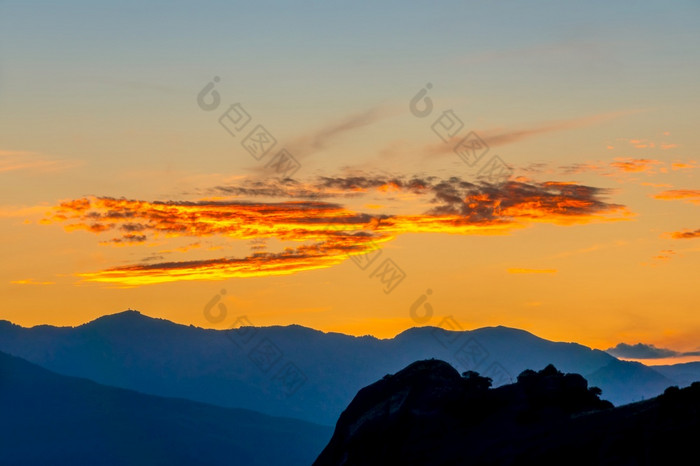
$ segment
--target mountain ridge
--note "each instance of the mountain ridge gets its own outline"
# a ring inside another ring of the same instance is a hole
[[[330,426],[359,389],[387,373],[393,373],[413,361],[432,357],[445,360],[462,370],[477,370],[493,378],[495,386],[511,382],[516,374],[529,367],[540,367],[552,363],[568,372],[582,373],[603,389],[605,397],[619,405],[659,394],[674,381],[648,368],[620,361],[626,378],[622,379],[601,369],[619,361],[607,353],[575,343],[549,341],[523,330],[500,326],[464,331],[450,331],[437,327],[410,328],[391,339],[378,339],[371,336],[359,337],[332,332],[327,333],[298,325],[242,328],[219,330],[185,325],[147,316],[135,310],[105,316],[77,327],[40,326],[28,328],[12,325],[0,325],[0,350],[16,355],[61,374],[88,378],[101,383],[160,396],[179,397],[226,407],[248,407],[270,415],[294,417]]]
[[[225,331],[230,329],[220,329],[201,327],[191,324],[184,324],[172,321],[165,318],[150,316],[138,310],[132,309],[126,310],[100,316],[86,322],[76,325],[63,325],[40,324],[32,326],[23,326],[6,319],[0,319],[0,325],[6,324],[24,329],[50,328],[59,329],[75,329],[99,323],[113,322],[120,322],[139,321],[137,320],[130,320],[135,318],[142,319],[141,321],[151,321],[166,322],[176,326],[206,330],[210,330]],[[336,335],[345,336],[353,338],[370,338],[381,341],[392,340],[400,337],[405,334],[410,334],[414,332],[432,331],[437,329],[449,332],[456,332],[494,329],[509,330],[515,333],[521,333],[540,338],[542,338],[527,330],[501,325],[480,327],[472,329],[454,330],[447,330],[437,326],[429,326],[411,327],[401,331],[392,337],[380,338],[373,335],[353,335],[335,331],[325,331],[306,326],[299,324],[288,324],[285,325],[253,326],[256,328],[263,328],[270,329],[274,328],[287,329],[292,329],[296,328],[308,330],[326,335]],[[570,343],[579,344],[575,342],[559,342],[562,343]]]

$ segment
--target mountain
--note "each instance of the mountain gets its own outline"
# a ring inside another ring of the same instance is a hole
[[[430,466],[483,465],[516,465],[605,464],[624,465],[693,463],[697,455],[696,442],[700,435],[700,382],[681,390],[674,386],[657,398],[616,408],[599,398],[599,391],[578,374],[563,374],[551,364],[538,372],[528,370],[519,375],[516,383],[490,389],[489,380],[472,371],[461,375],[447,363],[438,359],[417,362],[362,389],[339,418],[332,438],[313,466],[368,466],[393,464]]]
[[[678,384],[676,380],[668,378],[649,367],[637,362],[616,360],[616,359],[586,376],[587,380],[599,387],[605,387],[604,394],[613,394],[612,399],[616,404],[624,404],[630,401],[642,400],[661,393],[669,386]],[[626,396],[619,395],[626,392]]]
[[[91,464],[96,465],[226,465],[233,464],[254,466],[288,464],[308,466],[332,434],[329,428],[294,419],[276,418],[248,410],[223,408],[180,399],[163,398],[101,385],[88,380],[59,375],[16,357],[0,352],[0,461],[4,466],[61,465]]]
[[[688,363],[681,363],[673,365],[665,365],[653,366],[654,370],[668,378],[674,380],[679,386],[683,387],[687,386],[696,381],[700,381],[700,362],[692,362]]]
[[[60,374],[87,378],[104,384],[161,396],[184,398],[225,407],[242,407],[277,416],[293,417],[331,426],[359,389],[388,373],[394,373],[417,359],[436,358],[446,361],[461,371],[476,370],[492,378],[495,386],[511,383],[516,375],[530,367],[543,367],[551,363],[565,372],[581,373],[603,389],[605,398],[618,405],[656,396],[675,382],[643,365],[618,360],[607,353],[577,344],[546,341],[525,331],[504,327],[490,327],[469,331],[450,331],[434,327],[411,328],[391,339],[379,339],[369,336],[357,337],[336,333],[325,333],[296,325],[265,327],[240,326],[229,330],[213,330],[175,324],[166,320],[150,318],[134,310],[103,317],[75,328],[44,326],[25,328],[0,320],[0,350],[23,358]]]

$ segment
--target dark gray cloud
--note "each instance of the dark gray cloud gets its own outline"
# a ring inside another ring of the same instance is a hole
[[[659,348],[654,345],[639,343],[633,345],[622,343],[620,343],[616,346],[605,351],[616,357],[635,359],[657,359],[670,357],[687,356],[700,356],[700,351],[690,352],[680,352],[665,348]]]
[[[407,178],[399,176],[358,175],[354,176],[320,177],[311,182],[303,182],[288,178],[284,179],[250,179],[234,185],[222,185],[203,191],[208,194],[260,197],[270,197],[304,199],[349,198],[359,196],[370,190],[386,188],[392,188],[419,193],[429,190],[436,179],[435,177],[417,177]]]
[[[440,178],[433,176],[414,176],[410,178],[401,176],[361,175],[350,176],[319,177],[309,182],[302,182],[290,179],[247,180],[237,185],[219,186],[210,190],[208,194],[314,200],[348,198],[365,195],[372,192],[376,194],[402,191],[424,196],[434,207],[422,214],[435,216],[446,215],[458,215],[467,223],[499,222],[514,217],[533,218],[556,217],[560,219],[591,216],[601,213],[623,210],[624,206],[605,202],[604,197],[610,194],[611,190],[565,182],[528,182],[511,180],[505,183],[471,182],[458,177]]]
[[[290,153],[298,159],[324,149],[336,138],[344,134],[375,123],[383,119],[388,117],[392,114],[388,109],[377,106],[369,109],[365,111],[347,116],[341,120],[330,123],[310,133],[303,135],[292,141],[286,146]]]

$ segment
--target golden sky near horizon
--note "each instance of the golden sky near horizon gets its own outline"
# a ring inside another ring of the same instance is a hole
[[[228,328],[243,314],[255,325],[299,324],[326,331],[389,337],[415,325],[438,325],[449,315],[465,329],[499,325],[521,328],[544,338],[606,349],[619,343],[652,345],[672,351],[644,363],[700,360],[700,210],[698,112],[698,7],[690,3],[670,13],[648,1],[621,20],[596,3],[572,12],[548,5],[546,14],[514,5],[496,20],[491,6],[451,3],[402,9],[337,6],[274,12],[268,18],[286,40],[277,42],[245,21],[263,13],[251,4],[240,14],[221,4],[217,18],[178,5],[160,24],[149,21],[159,10],[130,3],[115,11],[71,1],[65,9],[49,7],[38,17],[29,6],[13,3],[0,5],[0,144],[2,291],[0,318],[22,325],[76,325],[132,307],[150,316],[203,327]],[[489,26],[461,28],[455,11],[490,20]]]

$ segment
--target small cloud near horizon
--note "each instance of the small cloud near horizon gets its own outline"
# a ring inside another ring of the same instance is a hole
[[[700,351],[685,352],[681,352],[665,348],[660,348],[650,344],[639,343],[632,345],[624,343],[620,343],[614,347],[604,350],[608,353],[618,358],[639,359],[660,359],[672,357],[687,356],[700,356]]]

